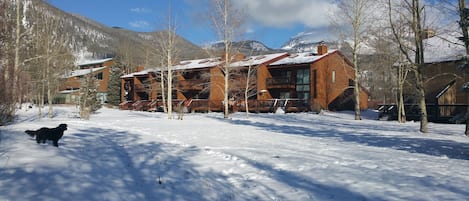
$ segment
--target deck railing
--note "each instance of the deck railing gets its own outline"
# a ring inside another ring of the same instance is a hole
[[[288,77],[274,77],[272,78],[267,78],[266,81],[267,87],[272,88],[295,88],[295,81],[292,79]]]
[[[430,122],[449,123],[461,123],[462,119],[466,112],[468,105],[462,104],[448,104],[442,105],[426,104],[428,119]],[[390,120],[397,120],[398,116],[398,109],[397,111],[398,106],[395,104],[387,104],[385,105],[379,105],[377,109],[379,110],[379,117],[384,118]],[[420,107],[416,104],[404,104],[406,114],[406,120],[410,120],[419,121],[421,112],[420,111]]]
[[[200,79],[191,79],[187,80],[181,80],[177,81],[177,86],[179,89],[186,90],[203,90],[206,85],[206,82]]]
[[[271,99],[267,100],[249,100],[248,102],[249,112],[255,112],[259,113],[276,112],[279,108],[286,112],[303,112],[310,111],[310,106],[304,100],[298,99]],[[196,99],[182,100],[177,99],[172,101],[172,107],[175,111],[182,108],[188,112],[220,112],[224,110],[223,101],[219,100]],[[163,107],[166,103],[160,100],[146,101],[141,101],[121,103],[121,109],[128,109],[148,111],[163,111]],[[229,102],[229,108],[230,112],[247,111],[243,100]]]

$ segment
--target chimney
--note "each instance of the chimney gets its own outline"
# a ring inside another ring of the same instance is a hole
[[[327,44],[326,46],[324,43],[322,43],[318,45],[317,48],[317,53],[318,55],[322,55],[327,54],[328,50]]]
[[[227,55],[231,58],[230,62],[234,62],[238,61],[243,60],[246,56],[241,53],[238,53],[234,54],[231,53]],[[225,57],[226,56],[224,52],[221,56],[222,60],[224,61],[226,60]]]
[[[136,68],[136,72],[140,72],[144,70],[144,66],[137,66]]]

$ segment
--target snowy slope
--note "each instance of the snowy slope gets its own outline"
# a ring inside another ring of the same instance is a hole
[[[37,110],[21,111],[15,124],[0,128],[0,200],[254,200],[465,200],[469,195],[467,184],[469,180],[469,139],[463,135],[464,125],[429,124],[431,133],[424,135],[418,133],[418,123],[400,124],[369,119],[355,121],[352,114],[326,112],[322,114],[252,114],[249,120],[241,113],[233,114],[231,120],[223,119],[221,113],[197,114],[186,114],[183,120],[167,120],[165,114],[102,109],[88,121],[78,120],[76,107],[58,107],[54,119],[36,119]],[[52,127],[65,122],[70,126],[57,149],[50,145],[37,145],[23,130],[47,126]]]
[[[330,38],[318,32],[312,31],[314,32],[301,32],[294,36],[289,39],[281,48],[283,50],[291,52],[306,52],[317,51],[317,46],[320,44],[325,44],[330,48],[335,49],[339,48],[337,44],[333,42],[327,42],[331,39]]]

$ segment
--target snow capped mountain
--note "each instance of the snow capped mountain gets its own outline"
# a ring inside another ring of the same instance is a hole
[[[325,44],[329,46],[331,48],[337,49],[338,47],[337,43],[335,42],[329,42],[323,41],[326,39],[324,38],[320,38],[323,36],[317,32],[302,32],[292,37],[291,36],[290,40],[285,43],[281,48],[283,50],[291,52],[299,52],[316,51],[317,46],[320,44]]]
[[[272,52],[276,50],[274,50],[266,46],[266,45],[259,41],[253,40],[244,40],[242,41],[233,42],[232,44],[232,48],[244,54],[248,55],[266,53]],[[222,51],[224,48],[224,44],[222,41],[218,41],[206,45],[205,44],[204,49],[216,51]]]
[[[269,48],[262,43],[258,41],[248,41],[247,47],[248,46],[252,49],[256,51],[268,51],[271,49]]]

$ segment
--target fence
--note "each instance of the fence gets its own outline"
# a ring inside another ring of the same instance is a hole
[[[445,123],[461,123],[461,119],[465,114],[467,110],[468,105],[461,104],[447,105],[433,105],[427,104],[426,107],[427,109],[428,121],[432,122]],[[380,118],[386,118],[389,120],[397,120],[398,116],[398,109],[397,111],[398,106],[395,104],[389,104],[385,105],[378,105],[379,114]],[[421,116],[421,112],[420,107],[416,104],[404,104],[406,120],[410,120],[419,121]]]

